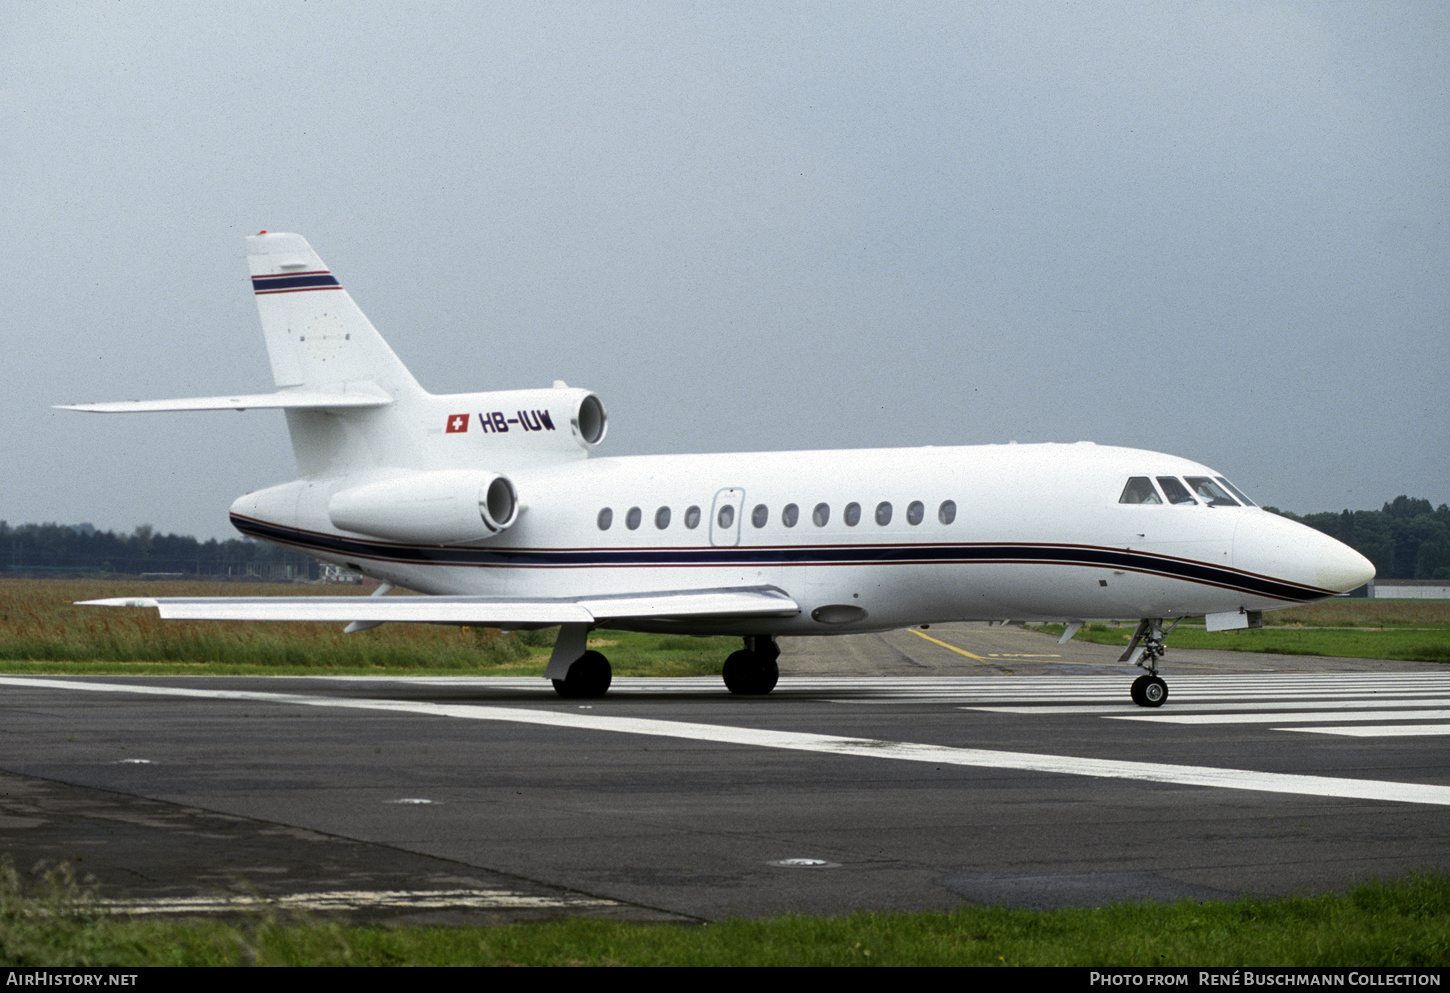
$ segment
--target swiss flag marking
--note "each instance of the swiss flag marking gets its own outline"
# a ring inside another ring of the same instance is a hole
[[[446,428],[446,433],[462,433],[468,430],[469,415],[465,414],[449,415]]]

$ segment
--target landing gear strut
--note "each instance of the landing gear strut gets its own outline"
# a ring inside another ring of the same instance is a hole
[[[724,663],[723,679],[730,692],[739,695],[767,695],[775,686],[779,677],[778,664],[779,648],[772,636],[749,636],[744,639],[745,649],[731,654]]]
[[[1165,652],[1165,632],[1162,628],[1163,618],[1141,619],[1127,649],[1118,661],[1125,663],[1132,663],[1148,671],[1137,678],[1131,686],[1130,695],[1133,702],[1142,707],[1155,708],[1162,705],[1168,697],[1168,689],[1166,683],[1157,673],[1158,664]]]

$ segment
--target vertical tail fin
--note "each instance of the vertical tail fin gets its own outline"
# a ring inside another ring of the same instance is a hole
[[[426,394],[305,239],[297,234],[264,232],[247,238],[248,263],[275,383],[278,387],[330,392],[376,386],[393,398],[388,407],[359,410],[287,409],[287,422],[300,472],[309,477],[353,471],[402,459],[418,442],[406,431],[406,417],[399,411]]]
[[[373,382],[397,399],[422,393],[419,385],[303,237],[294,233],[262,233],[246,238],[249,268],[276,386],[312,389],[340,388],[349,383]]]

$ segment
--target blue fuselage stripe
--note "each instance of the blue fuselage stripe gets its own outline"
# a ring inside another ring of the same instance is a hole
[[[293,529],[233,514],[233,526],[246,535],[318,553],[416,565],[495,568],[570,568],[771,566],[776,567],[886,564],[1059,564],[1149,573],[1294,602],[1319,600],[1333,592],[1188,560],[1123,549],[1074,545],[997,543],[830,545],[742,547],[600,548],[476,548],[409,545]]]

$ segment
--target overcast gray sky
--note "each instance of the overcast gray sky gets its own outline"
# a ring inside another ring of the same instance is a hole
[[[0,518],[230,536],[225,510],[236,495],[295,475],[280,412],[91,416],[48,409],[55,402],[271,391],[241,238],[262,228],[304,233],[426,388],[438,393],[545,386],[558,377],[600,393],[612,420],[601,454],[1086,440],[1166,451],[1211,464],[1261,501],[1300,512],[1376,507],[1400,493],[1450,501],[1450,7],[1442,3],[294,3],[248,4],[40,2],[15,5],[0,28],[0,189],[9,228],[0,275],[6,367]]]

